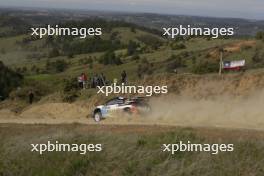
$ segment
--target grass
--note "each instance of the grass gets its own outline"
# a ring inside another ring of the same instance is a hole
[[[114,32],[118,32],[118,36],[121,40],[122,44],[123,43],[129,44],[127,43],[131,40],[135,40],[140,43],[141,42],[136,39],[136,38],[144,35],[149,35],[157,38],[161,40],[161,41],[165,41],[164,40],[162,37],[152,34],[149,33],[141,30],[136,29],[135,32],[132,32],[130,28],[122,27],[118,27],[120,28],[116,28],[112,31]]]
[[[50,175],[54,176],[58,175],[112,175],[116,176],[123,175],[155,175],[178,176],[191,175],[198,176],[202,175],[229,176],[234,176],[263,175],[264,155],[263,133],[246,131],[229,131],[216,129],[214,130],[196,130],[188,128],[144,127],[136,127],[94,126],[76,125],[56,125],[52,126],[40,125],[1,125],[0,130],[1,143],[0,152],[0,175],[15,175],[19,176],[40,175],[38,176]],[[30,152],[30,143],[47,143],[48,140],[55,142],[56,139],[62,143],[87,143],[103,143],[103,151],[96,153],[89,153],[86,155],[81,155],[76,152],[53,152],[47,153],[41,156],[39,154]],[[178,152],[174,155],[167,153],[161,152],[161,146],[165,143],[176,143],[180,140],[195,143],[233,143],[236,151],[228,153],[221,153],[217,155],[212,155],[206,152]]]
[[[0,54],[0,59],[6,64],[13,67],[27,67],[29,71],[33,65],[41,69],[45,69],[45,64],[48,58],[32,59],[27,57],[36,52],[43,53],[47,52],[45,47],[42,47],[44,40],[38,40],[25,45],[23,47],[15,41],[20,41],[26,36],[22,35],[14,37],[6,38],[0,38],[0,44],[4,49],[6,53],[4,54]],[[119,78],[122,70],[127,70],[130,76],[130,79],[134,80],[137,79],[137,68],[138,64],[131,60],[126,56],[122,58],[125,62],[125,64],[118,66],[105,66],[95,63],[92,69],[87,65],[79,65],[78,60],[82,58],[95,57],[98,59],[104,53],[102,52],[98,53],[93,53],[77,55],[70,59],[64,56],[53,58],[50,60],[63,59],[70,61],[71,63],[68,69],[63,73],[58,74],[54,74],[54,78],[58,76],[64,78],[73,77],[77,76],[83,72],[85,72],[89,75],[96,73],[105,73],[109,80],[113,80],[113,78]],[[149,62],[158,64],[163,63],[163,68],[159,68],[158,70],[154,70],[154,72],[164,72],[166,65],[166,60],[173,54],[177,55],[184,51],[191,52],[193,56],[201,55],[197,57],[200,60],[205,60],[204,55],[209,51],[206,51],[213,47],[239,42],[242,40],[234,39],[216,39],[208,40],[201,38],[197,38],[184,42],[187,48],[182,50],[173,50],[168,46],[164,43],[164,44],[160,49],[152,51],[151,53],[143,53],[139,55],[142,58],[147,58]],[[145,35],[149,35],[154,36],[154,35],[141,30],[136,29],[136,33],[132,32],[130,28],[116,28],[111,32],[118,32],[118,38],[123,42],[121,43],[126,43],[130,40],[138,40],[135,38]],[[233,53],[228,55],[226,59],[235,59],[244,57],[251,62],[251,59],[254,53],[255,48],[251,48],[251,49],[237,53]],[[125,54],[127,50],[120,50],[115,53],[121,53]],[[102,36],[107,38],[111,35],[107,33]],[[187,61],[187,67],[188,69],[191,61]],[[160,40],[164,41],[164,39],[160,37],[155,35],[156,38],[157,36]],[[44,81],[49,81],[49,78],[41,80]],[[18,50],[14,50],[15,47]],[[34,50],[35,47],[38,50]],[[201,52],[205,54],[200,54]]]

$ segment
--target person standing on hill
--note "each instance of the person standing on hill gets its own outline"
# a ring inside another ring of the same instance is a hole
[[[93,74],[91,77],[91,88],[96,88],[96,82]]]
[[[127,84],[127,74],[125,70],[123,70],[123,72],[121,74],[121,83]]]
[[[78,85],[80,89],[83,87],[82,75],[80,76],[78,76]]]
[[[113,79],[113,84],[116,85],[117,85],[118,81],[118,79],[116,78]]]
[[[86,74],[84,73],[82,73],[82,84],[83,82],[82,88],[85,89],[86,88],[86,84],[88,79]]]
[[[29,103],[32,104],[34,100],[34,94],[32,90],[31,89],[28,95],[29,99]]]
[[[101,86],[105,86],[106,84],[106,79],[103,73],[101,73],[99,77],[99,85]]]

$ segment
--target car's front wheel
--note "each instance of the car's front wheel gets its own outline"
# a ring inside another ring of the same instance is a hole
[[[94,118],[95,122],[100,122],[102,118],[102,116],[101,112],[97,112],[94,114]]]
[[[125,108],[124,111],[126,114],[131,115],[132,113],[131,108]]]

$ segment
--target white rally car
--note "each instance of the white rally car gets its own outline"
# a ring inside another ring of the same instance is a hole
[[[150,111],[150,108],[144,98],[140,97],[132,98],[117,97],[108,101],[103,105],[96,106],[96,107],[93,112],[92,116],[96,122],[98,122],[105,118],[113,116],[117,113],[136,114],[143,113],[141,112],[146,112]]]

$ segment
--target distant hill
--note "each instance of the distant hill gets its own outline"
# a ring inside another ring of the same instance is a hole
[[[171,27],[179,25],[191,25],[203,27],[234,27],[236,30],[236,35],[250,35],[250,36],[254,35],[259,31],[264,30],[264,21],[243,19],[233,18],[226,18],[204,17],[197,16],[175,15],[163,15],[159,14],[141,13],[136,14],[130,13],[106,13],[99,15],[103,18],[111,20],[120,20],[129,22],[144,26],[146,26],[159,29],[163,27]],[[91,16],[95,14],[96,13],[92,13]]]
[[[157,14],[151,13],[134,13],[116,12],[94,11],[74,10],[38,9],[8,9],[0,9],[0,14],[8,14],[14,16],[19,16],[28,21],[35,24],[44,23],[56,23],[69,20],[81,20],[89,18],[100,18],[113,21],[122,21],[136,24],[140,26],[144,26],[150,28],[161,29],[162,27],[175,26],[180,24],[185,25],[191,25],[203,27],[232,27],[236,28],[236,35],[242,36],[247,35],[255,35],[257,31],[264,30],[264,20],[255,20],[232,18],[227,18],[205,17],[196,16],[176,15]]]
[[[18,17],[16,17],[5,15],[1,15],[0,18],[0,29],[1,27],[0,33],[0,37],[4,37],[17,35],[26,33],[30,29],[30,25],[25,21],[22,19]]]

